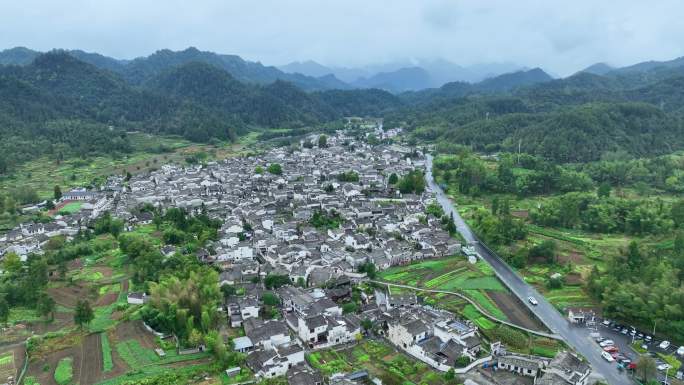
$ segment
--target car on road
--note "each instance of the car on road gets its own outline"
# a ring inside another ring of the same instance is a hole
[[[606,338],[604,337],[597,337],[595,340],[596,342],[600,344],[602,342],[606,340]]]
[[[605,360],[609,362],[613,362],[615,361],[613,357],[610,354],[610,353],[604,351],[604,352],[601,353],[601,355]]]
[[[528,302],[534,306],[537,306],[538,305],[538,301],[533,296],[529,296],[531,297],[528,297]]]
[[[602,347],[613,346],[615,344],[613,340],[608,339],[601,342],[598,344]]]
[[[662,341],[659,345],[660,348],[664,350],[668,349],[670,345],[670,342],[666,340],[664,341]]]
[[[681,346],[677,349],[676,354],[680,356],[684,356],[684,346]]]
[[[608,326],[611,324],[611,321],[607,319],[605,320],[603,320],[602,324],[607,327]]]

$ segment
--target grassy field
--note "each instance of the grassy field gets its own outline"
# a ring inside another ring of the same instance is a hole
[[[505,288],[495,275],[490,266],[483,261],[479,261],[475,264],[470,264],[463,256],[455,256],[442,259],[421,261],[407,265],[393,267],[379,273],[379,278],[384,281],[435,290],[442,290],[462,293],[474,301],[491,315],[503,320],[508,320],[506,316],[488,296],[487,292],[506,292]],[[440,307],[453,312],[460,313],[464,311],[465,301],[437,293],[420,293],[427,298],[425,302],[431,305]],[[484,325],[489,327],[488,321],[479,320]],[[393,292],[398,288],[391,288]]]
[[[506,290],[490,269],[481,265],[487,265],[481,261],[474,265],[468,263],[463,256],[455,256],[442,259],[428,260],[401,266],[396,266],[380,272],[379,276],[383,281],[431,289],[450,291],[469,290],[481,290],[504,291]]]

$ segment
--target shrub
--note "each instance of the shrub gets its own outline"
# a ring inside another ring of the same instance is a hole
[[[73,360],[70,356],[61,360],[60,360],[54,374],[54,378],[56,382],[60,385],[65,385],[70,383],[73,377],[73,370],[72,366]]]

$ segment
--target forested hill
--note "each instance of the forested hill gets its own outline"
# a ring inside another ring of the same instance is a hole
[[[3,140],[0,144],[0,172],[5,172],[17,163],[45,154],[59,158],[73,154],[86,155],[90,153],[125,152],[129,149],[124,131],[135,130],[159,134],[175,134],[194,141],[204,142],[212,139],[231,140],[255,127],[270,128],[299,128],[328,122],[348,114],[363,115],[369,111],[380,113],[386,109],[401,104],[396,97],[384,91],[372,90],[306,92],[288,82],[280,81],[264,85],[240,82],[222,68],[201,62],[193,62],[163,70],[136,87],[116,72],[99,68],[76,58],[72,53],[54,51],[36,56],[31,64],[0,66],[0,130]],[[348,103],[350,98],[365,100],[363,104]],[[91,60],[105,60],[89,55]]]
[[[638,157],[659,155],[684,148],[683,132],[684,94],[684,66],[675,66],[679,61],[673,61],[664,66],[643,65],[641,71],[635,70],[628,71],[612,70],[603,75],[582,71],[570,77],[507,88],[498,92],[484,92],[485,87],[463,83],[450,83],[438,89],[400,95],[408,107],[397,110],[391,117],[391,121],[403,121],[417,139],[437,143],[445,152],[455,145],[465,145],[482,152],[517,151],[519,143],[522,150],[556,162],[584,162],[599,159],[606,153],[623,152]]]
[[[260,63],[247,61],[236,55],[225,55],[199,50],[192,46],[182,51],[160,50],[148,56],[137,58],[133,60],[119,60],[95,53],[90,53],[79,50],[59,50],[67,54],[96,67],[118,73],[125,80],[135,85],[140,85],[159,75],[164,71],[193,62],[199,62],[212,65],[229,73],[239,81],[257,84],[267,84],[280,80],[291,82],[305,90],[347,89],[351,87],[333,76],[314,77],[297,74],[289,74],[271,66],[265,66]],[[11,48],[0,52],[0,65],[28,65],[42,53],[22,47]]]

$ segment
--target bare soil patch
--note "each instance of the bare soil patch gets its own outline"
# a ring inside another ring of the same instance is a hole
[[[513,210],[515,211],[511,211],[511,215],[515,217],[525,219],[529,218],[529,211],[527,210]]]
[[[557,258],[558,262],[562,264],[566,264],[566,263],[570,262],[574,264],[580,264],[582,263],[584,259],[583,254],[577,251],[573,250],[574,251],[570,251],[567,255],[558,255]]]
[[[545,328],[541,323],[518,299],[511,294],[506,292],[491,291],[487,294],[496,304],[513,324],[529,329],[539,331],[546,331]]]
[[[48,293],[55,301],[59,305],[71,308],[75,307],[78,300],[88,299],[93,300],[93,292],[89,286],[77,284],[53,288],[48,288]]]
[[[114,331],[114,337],[117,342],[119,342],[131,339],[135,339],[140,342],[141,346],[145,348],[154,349],[158,348],[157,344],[156,344],[154,335],[145,328],[141,320],[123,322],[118,325]]]

